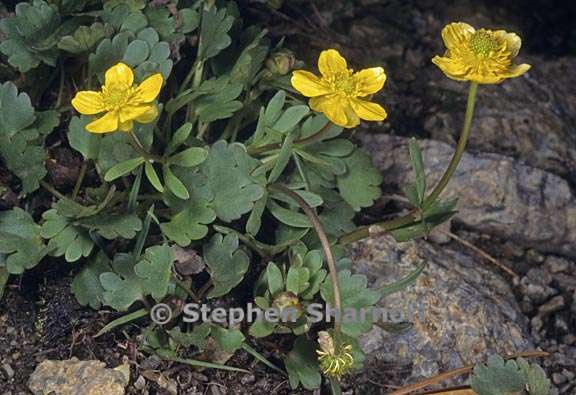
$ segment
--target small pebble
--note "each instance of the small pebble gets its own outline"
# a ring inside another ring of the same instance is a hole
[[[15,373],[13,369],[10,364],[5,363],[5,364],[2,365],[2,367],[8,378],[8,379],[12,379],[13,378]]]
[[[563,375],[559,373],[553,373],[552,376],[552,380],[555,384],[559,385],[565,383],[567,380],[567,378]]]
[[[539,314],[543,316],[546,316],[550,314],[558,311],[562,309],[565,305],[565,301],[563,296],[562,295],[558,295],[553,298],[544,304],[540,306],[539,310]]]

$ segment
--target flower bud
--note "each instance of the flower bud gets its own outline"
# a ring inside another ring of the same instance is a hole
[[[295,58],[294,54],[290,51],[286,49],[283,49],[274,53],[267,59],[266,64],[267,69],[274,74],[285,75],[291,71],[294,66],[295,62]]]

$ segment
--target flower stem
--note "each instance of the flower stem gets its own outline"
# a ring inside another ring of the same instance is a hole
[[[83,161],[80,169],[79,174],[74,187],[72,196],[72,200],[76,199],[80,190],[80,188],[85,177],[87,171],[88,161],[86,160],[84,161]]]
[[[270,185],[270,190],[275,190],[286,195],[295,201],[309,218],[313,227],[317,234],[322,246],[330,273],[330,276],[334,293],[334,302],[337,313],[334,324],[334,340],[337,347],[338,347],[338,337],[341,331],[342,307],[340,290],[335,259],[333,255],[330,243],[318,216],[311,206],[299,195],[290,189],[280,184],[274,184]]]
[[[429,208],[436,200],[448,184],[456,169],[460,161],[469,137],[473,117],[478,86],[477,82],[471,82],[468,95],[464,124],[455,152],[448,166],[443,175],[431,193],[426,198],[424,202],[424,209]],[[412,210],[407,214],[389,221],[381,222],[371,225],[361,227],[349,233],[342,235],[339,239],[339,244],[347,244],[372,236],[390,231],[409,224],[416,220],[418,210]]]
[[[428,197],[425,199],[424,206],[426,208],[431,206],[443,191],[449,182],[459,164],[470,134],[471,126],[474,112],[476,95],[477,95],[478,83],[474,82],[471,82],[469,88],[464,124],[455,152],[447,168],[442,177]]]
[[[131,130],[128,134],[130,137],[130,141],[134,149],[144,158],[149,161],[153,162],[164,163],[166,158],[151,153],[146,150],[141,143],[137,137]]]
[[[324,137],[325,133],[329,130],[332,125],[329,120],[319,131],[312,135],[302,139],[294,141],[294,145],[306,145],[311,144],[320,140]],[[274,144],[269,144],[258,147],[248,147],[248,153],[252,155],[256,155],[264,153],[273,150],[281,148],[281,143],[272,143]]]
[[[40,180],[40,184],[45,190],[49,192],[54,196],[60,199],[67,200],[68,198],[58,191],[50,184],[47,182],[43,180]]]

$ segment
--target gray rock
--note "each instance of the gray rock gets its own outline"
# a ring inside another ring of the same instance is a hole
[[[30,377],[27,385],[34,395],[46,395],[54,393],[60,395],[123,395],[129,382],[129,378],[123,371],[119,370],[106,368],[104,363],[96,360],[86,361],[81,361],[73,357],[72,359],[60,361],[54,360],[46,360],[39,364]]]
[[[545,171],[521,164],[508,157],[496,154],[474,153],[464,152],[459,168],[442,196],[446,198],[459,197],[458,213],[456,220],[483,232],[513,239],[522,245],[564,255],[576,256],[576,199],[571,193],[568,183],[561,178]],[[372,153],[375,163],[384,175],[384,183],[400,189],[412,177],[407,146],[409,140],[398,136],[365,134],[361,138],[366,149]],[[433,185],[443,172],[453,153],[453,147],[437,141],[429,140],[422,140],[418,142],[422,149],[430,186]]]
[[[394,384],[399,385],[432,376],[448,370],[481,361],[489,355],[496,353],[507,355],[534,348],[527,331],[527,322],[515,300],[513,293],[508,282],[472,257],[443,247],[439,249],[422,240],[398,244],[389,236],[382,236],[355,243],[349,252],[357,272],[367,275],[376,288],[398,280],[414,270],[422,262],[426,262],[426,268],[415,284],[403,291],[386,297],[379,303],[388,311],[405,310],[414,326],[401,333],[389,333],[376,326],[361,338],[361,344],[368,355],[368,375],[375,370],[379,375],[396,371],[397,375],[390,378]],[[373,377],[374,381],[383,382],[384,377]]]

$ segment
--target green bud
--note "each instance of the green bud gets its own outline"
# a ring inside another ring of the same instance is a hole
[[[289,73],[292,69],[294,65],[295,61],[295,57],[293,53],[287,49],[283,49],[279,51],[274,53],[267,59],[266,64],[267,69],[274,74],[285,75]]]

